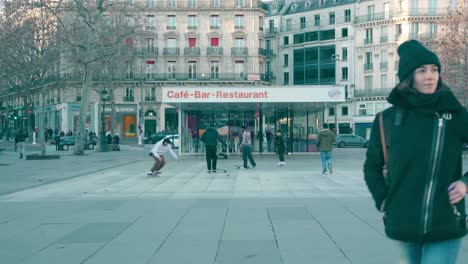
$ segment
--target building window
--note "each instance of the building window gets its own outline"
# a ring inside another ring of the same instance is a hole
[[[396,32],[396,36],[400,36],[402,33],[402,24],[396,24],[395,27],[396,27],[395,32]]]
[[[145,90],[145,101],[156,101],[156,88],[154,87],[147,87]]]
[[[176,3],[175,4],[175,0],[168,0],[168,7],[175,7]]]
[[[155,39],[153,38],[147,38],[147,52],[151,54],[155,53]]]
[[[365,90],[369,90],[373,89],[373,76],[365,76]]]
[[[219,79],[219,61],[211,61],[210,70],[210,75],[211,79]]]
[[[283,39],[283,44],[285,45],[289,45],[289,36],[284,36]]]
[[[341,72],[342,73],[341,77],[343,78],[340,78],[344,81],[348,80],[348,67],[342,67]]]
[[[235,38],[234,45],[234,47],[239,48],[244,48],[245,46],[245,42],[244,38]]]
[[[154,0],[146,0],[146,4],[148,8],[153,8],[154,6]]]
[[[330,14],[329,12],[329,24],[331,25],[335,24],[335,12],[331,12]]]
[[[289,83],[289,72],[284,72],[283,75],[283,83],[284,85],[288,85]]]
[[[211,47],[218,47],[219,45],[219,38],[217,37],[213,37],[210,39],[210,43]]]
[[[419,33],[419,23],[411,23],[411,32],[412,36],[417,36]]]
[[[175,79],[176,77],[176,62],[174,61],[168,61],[167,66],[167,75],[168,79]]]
[[[342,33],[341,31],[342,35],[343,38],[348,37],[348,28],[342,28]]]
[[[282,55],[284,56],[284,64],[282,65],[287,66],[289,65],[289,55],[287,54]]]
[[[219,7],[219,0],[210,0],[211,6],[212,7]]]
[[[167,29],[170,30],[175,30],[176,28],[176,16],[174,15],[171,15],[167,16]]]
[[[334,116],[335,114],[335,108],[333,107],[329,107],[328,110],[328,116]]]
[[[125,100],[128,101],[134,101],[134,88],[132,87],[126,87],[125,94]]]
[[[197,73],[197,65],[196,61],[189,61],[188,64],[188,79],[196,79]]]
[[[300,17],[300,29],[304,29],[306,26],[306,18],[304,17]]]
[[[210,29],[219,29],[220,27],[220,23],[219,16],[217,15],[211,15],[210,18]]]
[[[342,61],[347,61],[348,56],[347,47],[343,47],[342,50],[342,57],[341,55]]]
[[[147,16],[146,19],[146,29],[149,30],[154,30],[155,28],[155,20],[154,16]]]
[[[320,26],[320,15],[315,15],[314,18],[314,25],[316,26]]]
[[[348,106],[342,106],[341,109],[341,116],[348,116]]]
[[[286,29],[287,31],[291,31],[292,29],[292,20],[291,19],[287,19],[286,22]]]
[[[366,31],[366,37],[364,41],[364,44],[372,44],[373,42],[373,29],[371,28],[367,28]]]
[[[197,29],[197,23],[196,16],[194,15],[189,15],[188,20],[188,29]]]
[[[235,77],[239,79],[244,79],[245,73],[245,68],[244,61],[235,61],[234,69]]]
[[[390,4],[388,3],[384,3],[384,18],[386,19],[390,18]]]
[[[244,16],[242,15],[235,15],[235,29],[242,29],[244,28],[243,23]]]
[[[367,8],[367,17],[368,21],[370,21],[374,20],[374,9],[375,11],[374,5],[369,5]]]
[[[236,7],[238,8],[242,8],[244,5],[244,0],[236,0],[235,3],[236,3]]]
[[[380,88],[383,89],[387,88],[388,87],[387,84],[388,86],[387,75],[385,74],[383,74],[379,77],[381,77],[380,80]]]
[[[155,61],[147,61],[146,64],[147,64],[146,67],[146,75],[147,79],[154,79],[155,77]]]
[[[344,11],[345,17],[345,22],[351,22],[351,11],[352,10],[348,9]]]

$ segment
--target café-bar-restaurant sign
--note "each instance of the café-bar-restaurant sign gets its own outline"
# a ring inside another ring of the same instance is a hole
[[[162,101],[166,103],[198,103],[211,102],[215,103],[244,102],[345,102],[345,94],[344,87],[340,86],[281,86],[272,86],[262,88],[254,87],[251,88],[243,87],[162,87]]]

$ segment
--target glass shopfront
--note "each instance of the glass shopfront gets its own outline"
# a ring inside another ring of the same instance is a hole
[[[309,109],[295,111],[285,108],[279,108],[271,110],[262,111],[262,109],[254,110],[190,110],[182,111],[181,116],[181,153],[199,154],[205,152],[204,145],[199,141],[200,137],[210,125],[217,129],[221,136],[227,144],[227,148],[219,144],[219,149],[232,154],[240,153],[239,146],[242,137],[241,126],[244,124],[251,133],[252,143],[254,152],[263,153],[275,153],[274,138],[277,130],[281,130],[288,146],[288,152],[316,152],[315,139],[318,132],[317,125],[321,117],[321,112],[316,109]]]
[[[178,124],[180,136],[180,154],[197,154],[205,152],[204,145],[200,141],[200,137],[208,127],[213,126],[220,134],[227,144],[227,148],[219,144],[218,150],[232,154],[240,152],[239,145],[241,138],[241,126],[246,126],[251,133],[253,151],[257,153],[275,153],[274,139],[277,129],[281,131],[287,143],[287,151],[291,153],[306,152],[316,152],[315,143],[323,115],[324,103],[344,101],[344,87],[332,86],[307,86],[295,87],[282,86],[280,87],[190,87],[163,87],[163,103],[178,109]]]

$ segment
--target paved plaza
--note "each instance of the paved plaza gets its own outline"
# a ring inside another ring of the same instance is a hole
[[[334,150],[334,175],[322,176],[319,154],[298,154],[286,156],[287,167],[276,167],[277,159],[274,155],[254,155],[258,166],[254,169],[235,169],[240,164],[240,156],[232,155],[226,160],[218,160],[218,167],[227,171],[218,170],[216,174],[207,174],[204,156],[183,156],[179,162],[169,156],[161,177],[147,177],[146,173],[153,163],[148,154],[150,147],[122,146],[122,152],[99,153],[92,151],[78,158],[69,152],[60,152],[61,159],[44,161],[19,160],[11,145],[3,144],[6,149],[0,156],[0,264],[26,263],[31,264],[183,264],[239,264],[243,263],[262,264],[301,264],[305,263],[330,264],[374,264],[395,263],[396,250],[392,242],[385,237],[380,213],[376,211],[363,179],[362,167],[366,150],[358,148],[340,149]],[[468,259],[468,239],[465,238],[459,261]],[[29,151],[35,151],[37,147],[28,146]],[[463,162],[467,169],[468,158]]]

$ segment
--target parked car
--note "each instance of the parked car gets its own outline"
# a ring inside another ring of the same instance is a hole
[[[165,137],[165,139],[167,138],[171,140],[172,144],[172,148],[178,149],[180,146],[179,135],[177,134],[173,135],[169,135]]]
[[[153,134],[147,137],[143,137],[142,141],[143,141],[144,144],[154,144],[164,138],[169,135],[178,135],[178,132],[176,131],[162,131]]]
[[[70,146],[75,146],[76,140],[76,136],[66,136],[60,138],[59,146],[59,150],[68,150]],[[89,138],[87,138],[87,140],[85,143],[85,150],[93,150],[95,147],[97,142],[93,137],[93,140],[89,140]]]
[[[350,146],[362,147],[367,148],[368,142],[368,140],[358,135],[348,134],[340,134],[336,136],[336,142],[333,144],[341,148],[347,147]]]

